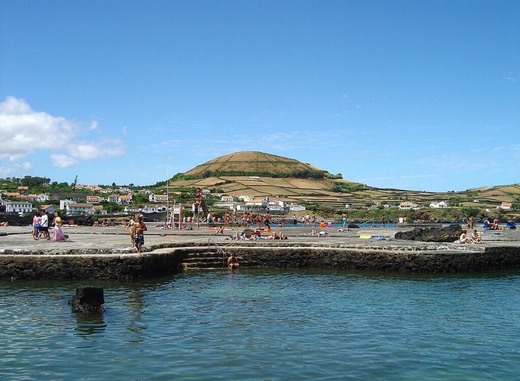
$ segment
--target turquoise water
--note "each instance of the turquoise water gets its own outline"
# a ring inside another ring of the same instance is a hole
[[[328,271],[242,270],[237,272],[217,271],[184,274],[160,280],[132,282],[0,282],[0,380],[254,380],[335,379],[368,380],[517,380],[520,373],[520,272],[448,276],[420,276]],[[105,287],[106,310],[102,316],[86,317],[72,313],[66,301],[75,294],[75,288],[88,285]]]

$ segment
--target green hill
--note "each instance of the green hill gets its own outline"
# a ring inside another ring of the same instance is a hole
[[[178,174],[169,181],[170,190],[181,190],[193,187],[209,189],[214,193],[224,194],[236,197],[240,196],[261,197],[278,197],[288,202],[303,203],[314,203],[341,210],[347,205],[353,209],[366,209],[371,207],[388,205],[394,207],[405,201],[414,203],[422,207],[431,205],[429,203],[444,201],[453,206],[497,209],[504,202],[513,202],[520,197],[520,185],[512,185],[473,189],[460,192],[424,192],[396,189],[377,188],[335,177],[328,172],[306,163],[280,156],[254,151],[244,151],[221,156],[202,164],[184,173]]]
[[[265,176],[278,178],[282,177],[309,178],[321,179],[329,175],[326,171],[314,167],[309,164],[305,164],[293,159],[288,158],[256,151],[245,151],[228,154],[218,157],[194,168],[179,176],[179,178],[207,178],[213,176]]]

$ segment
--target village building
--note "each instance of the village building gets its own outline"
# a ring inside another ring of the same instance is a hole
[[[66,210],[67,205],[71,203],[75,203],[75,201],[70,199],[63,199],[65,200],[60,200],[60,210]]]
[[[438,209],[447,208],[449,207],[448,203],[444,201],[439,201],[441,202],[434,202],[430,203],[429,207],[434,209]]]
[[[41,205],[40,207],[40,211],[45,213],[52,214],[55,212],[55,206],[51,204],[47,205]]]
[[[2,204],[2,210],[6,213],[14,213],[22,215],[25,214],[29,214],[33,212],[33,207],[32,203],[25,201],[3,201]]]
[[[153,204],[155,205],[146,205],[142,208],[139,210],[143,213],[162,213],[167,211],[168,209],[166,205],[157,205]]]
[[[404,201],[399,204],[398,209],[403,210],[409,210],[416,209],[420,209],[418,205],[412,202],[408,201]]]
[[[307,209],[303,206],[296,203],[290,203],[288,206],[290,211],[293,212],[297,212],[306,210]]]
[[[88,195],[87,197],[86,195],[86,202],[91,204],[94,203],[99,203],[103,201],[103,198],[99,196],[92,195]]]
[[[502,202],[500,206],[498,208],[502,209],[503,210],[511,210],[512,208],[512,203],[510,202]]]
[[[149,196],[149,201],[152,202],[168,202],[169,200],[169,195],[167,194],[155,195],[157,194],[150,193]]]
[[[88,203],[68,203],[65,209],[67,214],[75,215],[78,214],[92,214],[96,211],[93,205]]]
[[[94,214],[99,214],[104,215],[108,214],[107,210],[104,209],[103,205],[93,205],[94,210]]]

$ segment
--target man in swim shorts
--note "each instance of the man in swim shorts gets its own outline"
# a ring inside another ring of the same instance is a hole
[[[139,216],[137,221],[133,226],[134,234],[134,240],[135,246],[137,250],[137,254],[141,254],[143,245],[144,245],[144,233],[147,229],[147,227],[143,220],[143,216]]]

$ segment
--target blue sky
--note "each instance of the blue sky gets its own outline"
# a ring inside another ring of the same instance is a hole
[[[346,179],[377,187],[432,191],[464,190],[476,187],[519,183],[520,159],[520,1],[433,1],[231,0],[193,1],[1,0],[0,5],[0,177],[44,176],[59,182],[73,182],[77,174],[79,183],[151,185],[216,157],[238,151],[256,150],[307,162]]]

